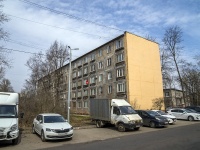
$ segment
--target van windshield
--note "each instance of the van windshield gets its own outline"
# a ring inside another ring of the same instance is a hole
[[[0,105],[0,118],[17,118],[16,107],[15,105]]]
[[[119,108],[121,112],[122,115],[133,114],[137,114],[137,112],[130,106],[119,106]]]

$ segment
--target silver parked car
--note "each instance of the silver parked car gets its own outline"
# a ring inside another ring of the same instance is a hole
[[[158,114],[164,116],[162,117],[166,117],[170,125],[171,124],[175,124],[176,120],[177,120],[175,116],[173,115],[168,114],[160,110],[151,110],[157,112]]]
[[[32,128],[32,132],[40,135],[42,141],[44,142],[47,140],[65,139],[71,139],[73,136],[73,128],[64,118],[64,117],[59,114],[51,113],[46,113],[42,114],[39,114],[35,119],[34,117]]]
[[[167,111],[169,113],[167,114],[173,115],[178,119],[182,119],[191,121],[196,120],[200,120],[200,114],[196,113],[186,109],[178,108],[173,108],[175,109],[171,109]]]

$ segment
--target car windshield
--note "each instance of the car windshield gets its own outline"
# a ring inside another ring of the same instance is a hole
[[[156,111],[161,115],[167,115],[165,112],[161,111]]]
[[[17,118],[17,116],[16,105],[0,105],[0,118]]]
[[[119,108],[121,112],[122,115],[133,114],[137,114],[137,112],[130,106],[119,106]]]
[[[62,122],[66,122],[66,120],[61,116],[44,116],[44,123],[55,123]]]
[[[146,111],[149,115],[154,116],[160,116],[160,114],[154,111]]]

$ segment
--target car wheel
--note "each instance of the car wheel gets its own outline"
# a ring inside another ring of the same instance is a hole
[[[134,130],[139,130],[140,128],[141,127],[138,127],[134,128]]]
[[[190,116],[188,118],[189,121],[194,121],[194,117]]]
[[[118,126],[118,131],[121,132],[125,132],[126,131],[125,127],[123,123],[119,123]]]
[[[35,128],[33,124],[32,129],[32,133],[35,134],[36,132],[35,133]]]
[[[12,145],[16,145],[20,143],[21,139],[21,134],[19,134],[19,136],[15,139],[12,140]]]
[[[46,142],[46,138],[45,137],[43,129],[41,132],[41,138],[42,142]]]
[[[155,123],[154,122],[150,122],[150,126],[151,128],[155,128]]]

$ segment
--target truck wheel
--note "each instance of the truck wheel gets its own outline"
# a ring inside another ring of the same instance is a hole
[[[118,131],[121,132],[125,132],[126,131],[125,127],[123,123],[119,123],[118,126]]]
[[[46,138],[45,137],[43,129],[41,132],[41,138],[42,142],[46,142]]]
[[[99,120],[97,121],[96,122],[96,127],[98,128],[102,128],[102,122],[103,121]]]

